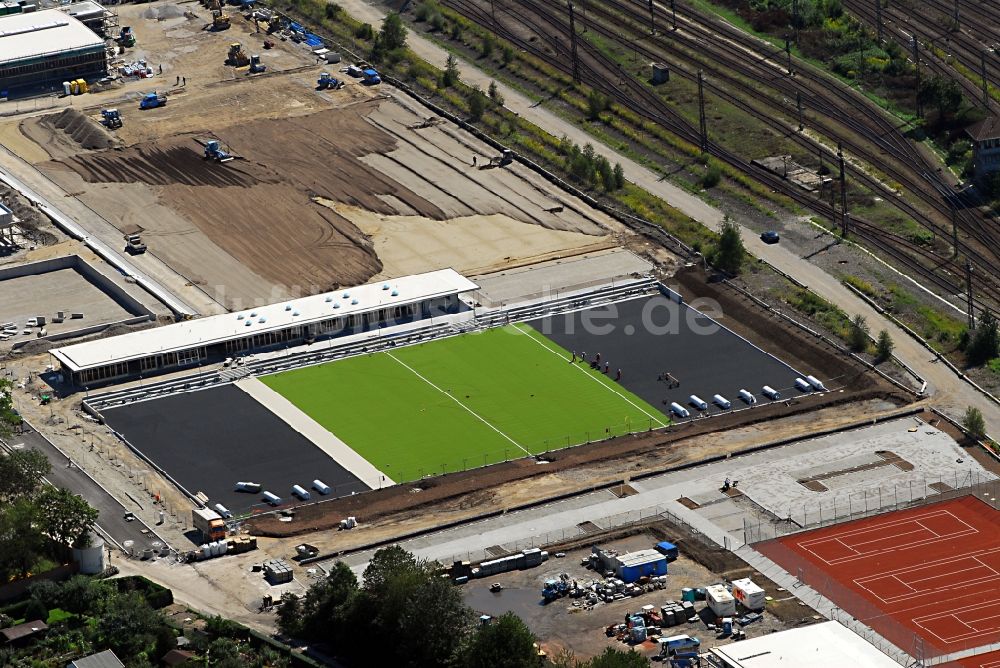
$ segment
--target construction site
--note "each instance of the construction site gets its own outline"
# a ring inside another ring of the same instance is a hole
[[[927,649],[875,624],[875,614],[812,571],[777,568],[771,540],[975,494],[993,514],[1000,461],[933,404],[925,378],[892,355],[883,366],[771,305],[662,228],[605,205],[389,76],[269,7],[160,2],[103,7],[91,1],[18,13],[36,30],[78,30],[94,54],[29,76],[0,60],[0,86],[11,90],[0,124],[0,368],[25,426],[4,448],[38,447],[110,503],[98,522],[120,568],[171,586],[179,599],[272,635],[277,630],[274,600],[304,590],[342,562],[360,576],[377,548],[398,543],[460,586],[467,606],[487,618],[517,612],[550,657],[565,649],[590,658],[610,647],[629,647],[664,665],[743,668],[731,648],[813,627],[817,643],[861,637],[872,667],[926,658]],[[791,641],[774,659],[797,661]]]

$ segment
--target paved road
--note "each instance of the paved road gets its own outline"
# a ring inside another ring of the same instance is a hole
[[[133,541],[132,550],[141,550],[160,540],[154,533],[144,534],[145,525],[139,520],[125,521],[124,516],[126,512],[138,510],[137,508],[127,509],[77,466],[67,467],[67,457],[43,436],[32,430],[22,434],[17,434],[5,441],[10,448],[35,448],[47,456],[52,465],[52,470],[46,481],[57,487],[68,489],[84,498],[88,503],[99,511],[97,526],[100,533],[120,548],[128,541]]]
[[[928,381],[927,393],[933,395],[935,405],[954,417],[960,417],[969,405],[979,406],[983,412],[991,433],[1000,433],[1000,406],[986,398],[944,365],[937,362],[930,352],[840,283],[838,279],[782,246],[764,244],[753,230],[744,227],[743,239],[747,248],[752,254],[800,281],[820,296],[838,305],[850,315],[863,314],[873,331],[888,330],[896,344],[895,355]],[[724,213],[682,189],[663,180],[662,176],[617,153],[580,128],[537,105],[536,101],[509,87],[497,82],[507,108],[556,136],[566,136],[580,145],[590,143],[610,161],[621,163],[628,180],[661,198],[711,229],[718,230]],[[410,31],[407,44],[418,55],[438,67],[443,67],[449,53],[423,36]],[[385,14],[385,8],[373,6],[363,0],[338,0],[338,4],[357,19],[379,25]],[[493,79],[476,68],[474,64],[459,58],[459,67],[463,82],[479,85],[485,91]]]

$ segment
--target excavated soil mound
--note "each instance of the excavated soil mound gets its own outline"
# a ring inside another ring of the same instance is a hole
[[[105,149],[116,145],[116,138],[103,127],[76,109],[66,109],[60,113],[45,116],[40,119],[40,125],[47,125],[51,128],[61,130],[84,148],[89,149]]]
[[[178,18],[184,16],[184,10],[176,5],[165,5],[157,7],[151,7],[143,11],[141,15],[143,18],[155,20],[164,20],[174,18]]]

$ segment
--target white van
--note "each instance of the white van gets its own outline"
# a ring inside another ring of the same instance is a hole
[[[671,656],[683,652],[697,652],[700,646],[700,640],[688,635],[677,635],[659,639],[660,649],[660,656]]]

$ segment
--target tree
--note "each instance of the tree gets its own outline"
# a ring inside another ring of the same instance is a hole
[[[620,163],[616,163],[614,167],[613,172],[615,180],[615,185],[616,189],[620,189],[624,187],[626,181],[624,171],[622,166]]]
[[[11,435],[17,427],[21,424],[22,420],[20,416],[13,407],[13,397],[12,393],[13,385],[9,379],[0,379],[0,437],[6,437]]]
[[[399,14],[395,12],[389,12],[383,21],[381,29],[379,33],[383,45],[387,52],[403,48],[406,43],[407,30]]]
[[[918,99],[923,106],[933,106],[937,109],[939,122],[943,121],[946,117],[958,111],[963,101],[962,89],[956,81],[942,77],[935,76],[922,80],[918,93]]]
[[[610,647],[601,654],[584,663],[580,664],[579,668],[648,668],[649,662],[643,655],[631,650],[625,651]]]
[[[862,352],[868,349],[869,341],[869,329],[865,317],[857,313],[851,321],[848,333],[848,343],[851,350],[855,352]]]
[[[362,589],[368,593],[379,594],[384,593],[390,580],[397,575],[420,570],[415,556],[396,544],[388,547],[377,550],[363,573],[363,582]]]
[[[49,609],[42,601],[32,598],[29,601],[23,613],[26,621],[33,621],[37,620],[46,621],[48,618]]]
[[[114,594],[110,586],[103,580],[96,580],[90,577],[82,575],[76,575],[62,584],[60,607],[66,611],[78,614],[82,614],[100,607],[105,600]]]
[[[441,77],[441,88],[449,88],[459,81],[459,73],[457,60],[453,54],[449,54],[447,58],[445,68]]]
[[[535,637],[525,623],[514,613],[508,612],[484,626],[480,626],[473,634],[463,652],[460,664],[466,668],[517,668],[530,665],[536,660]]]
[[[473,86],[470,91],[468,97],[470,120],[476,122],[481,120],[488,104],[488,100],[486,96],[478,86]]]
[[[876,363],[880,363],[889,359],[892,354],[894,347],[894,343],[889,333],[885,330],[881,330],[878,336],[876,346]]]
[[[502,54],[502,61],[504,66],[509,65],[513,61],[514,57],[514,49],[508,45],[503,47]]]
[[[38,499],[38,528],[57,543],[72,547],[82,547],[89,541],[90,531],[100,514],[82,498],[65,489],[49,487],[45,489]]]
[[[166,627],[165,619],[155,610],[149,606],[138,592],[127,592],[111,596],[102,608],[101,613],[97,618],[96,630],[101,643],[109,647],[120,657],[138,657],[154,650],[161,641],[160,637],[161,629]]]
[[[51,472],[51,464],[45,455],[33,448],[29,450],[16,450],[6,456],[0,455],[0,502],[9,503],[20,498],[33,497],[38,493],[42,485],[42,478]]]
[[[493,54],[495,46],[495,39],[491,33],[488,33],[483,39],[481,43],[480,53],[483,58],[489,58]]]
[[[0,580],[5,580],[11,577],[21,577],[27,574],[43,551],[45,541],[34,525],[37,509],[31,499],[22,498],[0,510]]]
[[[971,436],[980,441],[986,437],[986,429],[985,420],[981,411],[976,407],[968,406],[962,420],[962,425]]]
[[[405,614],[400,618],[399,633],[402,643],[409,648],[405,655],[405,662],[414,667],[449,665],[454,659],[471,625],[473,611],[464,605],[462,592],[449,581],[428,575],[408,596]]]
[[[294,638],[301,636],[304,625],[301,602],[298,596],[290,592],[285,592],[281,597],[279,606],[277,610],[277,624],[279,632],[286,636]]]
[[[338,561],[326,578],[310,587],[301,604],[301,633],[303,637],[313,639],[330,638],[334,643],[342,637],[346,639],[348,635],[347,630],[352,625],[348,623],[352,610],[353,600],[358,591],[357,578],[347,565]]]
[[[502,95],[499,90],[495,81],[491,81],[488,90],[488,94],[490,98],[497,107],[504,105],[504,99]]]
[[[967,360],[970,366],[979,366],[1000,355],[1000,332],[998,332],[998,322],[995,316],[989,311],[984,311],[971,335],[966,350]]]
[[[607,109],[608,105],[608,99],[596,89],[592,89],[588,96],[588,120],[593,121],[598,121],[601,117],[601,113]]]
[[[724,271],[731,274],[739,274],[745,258],[745,250],[738,225],[727,214],[721,223],[720,236],[714,259],[714,264]]]

